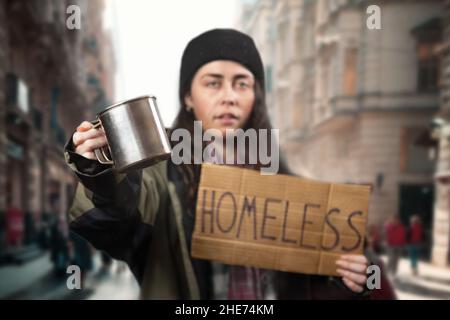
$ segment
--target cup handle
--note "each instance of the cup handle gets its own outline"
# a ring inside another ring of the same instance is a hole
[[[114,165],[114,161],[113,160],[108,158],[104,149],[105,148],[98,148],[93,150],[98,162],[102,164],[113,165]],[[95,129],[98,129],[102,127],[101,122],[97,119],[91,122],[93,124]]]

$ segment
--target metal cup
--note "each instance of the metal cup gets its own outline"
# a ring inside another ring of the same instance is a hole
[[[104,130],[108,144],[109,154],[103,148],[95,149],[94,152],[98,161],[103,164],[111,164],[117,172],[122,172],[139,169],[150,166],[170,157],[171,151],[170,144],[157,107],[155,96],[142,96],[112,105],[98,114],[96,121],[92,122],[95,128],[100,128]]]

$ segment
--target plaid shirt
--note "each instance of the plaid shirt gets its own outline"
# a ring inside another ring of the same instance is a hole
[[[227,298],[230,300],[260,300],[265,298],[268,274],[266,270],[251,267],[237,266],[229,266],[228,291]],[[212,156],[212,163],[220,163],[218,156],[215,152]],[[235,164],[233,166],[241,166]]]
[[[251,267],[235,266],[230,266],[229,273],[229,278],[228,299],[233,300],[260,300],[265,298],[266,289],[267,285],[267,271],[265,270]]]

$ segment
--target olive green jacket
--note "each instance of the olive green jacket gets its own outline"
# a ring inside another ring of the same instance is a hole
[[[140,283],[141,289],[140,299],[199,299],[199,291],[187,246],[182,223],[182,210],[175,186],[167,177],[167,160],[148,168],[126,174],[119,174],[109,167],[99,172],[86,173],[86,171],[81,172],[78,167],[82,161],[90,161],[69,151],[71,148],[66,146],[65,153],[66,162],[74,171],[81,183],[77,184],[76,193],[68,217],[71,229],[84,237],[98,249],[105,251],[114,258],[126,261]]]

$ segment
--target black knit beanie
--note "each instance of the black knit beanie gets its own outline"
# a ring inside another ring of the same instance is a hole
[[[180,73],[179,93],[180,101],[183,101],[185,94],[189,88],[192,79],[198,69],[207,63],[216,60],[229,60],[237,62],[249,69],[260,83],[262,88],[264,88],[264,72],[262,60],[252,38],[245,34],[236,30],[230,29],[214,29],[201,34],[190,41],[184,51],[182,58]]]

